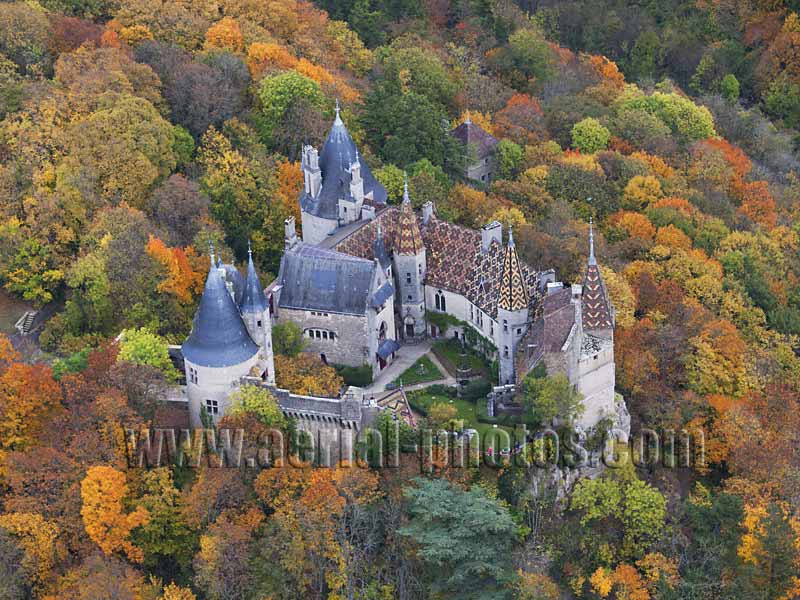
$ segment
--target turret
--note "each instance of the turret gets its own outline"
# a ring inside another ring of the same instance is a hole
[[[203,409],[214,421],[224,414],[228,405],[228,396],[241,377],[249,375],[258,362],[259,347],[252,339],[237,307],[226,286],[224,276],[217,267],[212,247],[211,252],[211,264],[199,306],[193,321],[192,331],[182,346],[182,352],[184,359],[191,421],[193,426],[201,426],[201,413]]]
[[[589,245],[589,256],[583,282],[581,304],[583,330],[606,337],[613,337],[614,320],[614,312],[607,293],[595,255],[593,229],[593,224],[590,218]]]
[[[398,298],[403,325],[404,338],[423,337],[426,331],[425,314],[424,281],[427,267],[426,260],[426,249],[423,242],[418,223],[409,195],[407,177],[405,181],[398,236],[393,257],[395,278],[397,282]]]
[[[259,356],[263,369],[262,376],[270,385],[275,383],[274,361],[271,334],[271,317],[268,303],[253,262],[251,248],[248,242],[248,266],[240,309],[244,322],[251,337],[260,347]]]
[[[500,384],[513,384],[515,380],[514,358],[518,343],[528,328],[530,298],[527,286],[513,239],[513,230],[509,228],[508,242],[504,253],[498,300],[498,321],[500,326],[499,347]]]

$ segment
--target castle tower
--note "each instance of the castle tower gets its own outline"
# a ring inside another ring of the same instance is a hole
[[[308,145],[303,148],[301,165],[304,176],[304,187],[299,198],[302,218],[302,231],[304,242],[317,246],[342,226],[361,219],[364,201],[369,200],[374,204],[385,204],[387,199],[386,190],[373,176],[367,164],[360,159],[358,151],[341,117],[337,100],[335,119],[321,152]]]
[[[425,312],[424,281],[426,270],[426,252],[415,213],[409,197],[407,177],[404,183],[404,191],[398,235],[393,258],[395,278],[397,282],[399,314],[403,338],[423,337],[426,331]]]
[[[275,374],[272,344],[271,316],[269,306],[252,259],[252,252],[248,241],[248,266],[240,308],[241,314],[250,336],[260,347],[259,358],[262,363],[265,381],[271,384],[275,384]]]
[[[191,423],[195,427],[202,426],[201,409],[205,409],[209,416],[215,421],[224,414],[228,407],[228,396],[241,377],[248,375],[258,362],[259,348],[250,336],[237,307],[216,264],[212,247],[211,254],[211,264],[199,306],[194,318],[192,330],[181,349],[184,358]]]
[[[615,320],[613,307],[611,303],[595,256],[593,226],[590,220],[589,247],[589,255],[582,285],[575,285],[576,291],[573,296],[579,298],[580,306],[575,316],[580,316],[578,348],[580,352],[577,369],[578,377],[576,383],[577,390],[583,396],[584,412],[579,423],[585,427],[593,427],[604,417],[613,417],[616,411],[615,384],[615,371],[613,337]]]
[[[500,327],[499,366],[500,384],[512,384],[515,380],[514,358],[518,343],[528,329],[530,299],[513,238],[513,231],[509,228],[508,242],[504,253],[498,301],[498,322]]]
[[[582,307],[583,329],[595,335],[608,338],[613,338],[613,330],[615,321],[614,314],[600,271],[595,255],[594,248],[593,224],[590,218],[589,246],[590,244],[589,256],[583,282]]]

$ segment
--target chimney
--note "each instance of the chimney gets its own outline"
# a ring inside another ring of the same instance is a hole
[[[285,249],[290,249],[296,245],[299,241],[296,233],[295,222],[295,217],[291,216],[286,219],[284,223],[285,235]]]
[[[564,286],[562,282],[548,282],[546,285],[547,295],[553,294],[562,290]]]
[[[361,220],[371,220],[375,219],[376,214],[375,207],[371,205],[364,204],[361,208]]]
[[[501,244],[502,244],[502,225],[496,220],[484,226],[481,230],[481,242],[482,252],[486,253],[494,240]]]
[[[430,219],[434,214],[434,206],[432,201],[428,201],[423,204],[422,209],[422,217],[423,223],[427,225]]]
[[[319,166],[319,159],[317,150],[313,147],[308,145],[303,148],[302,163],[302,168],[304,173],[305,193],[314,198],[318,195],[321,185],[321,172]]]

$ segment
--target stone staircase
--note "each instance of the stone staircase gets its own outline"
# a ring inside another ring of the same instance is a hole
[[[16,330],[22,335],[28,335],[32,331],[38,311],[28,310],[18,320],[15,325]]]

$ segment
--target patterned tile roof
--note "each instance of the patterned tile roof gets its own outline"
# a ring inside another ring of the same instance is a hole
[[[395,249],[398,253],[408,255],[413,255],[422,250],[423,244],[416,215],[410,202],[407,197],[407,189],[406,192],[406,198],[402,204],[400,220],[399,236]]]
[[[503,262],[502,275],[500,283],[500,291],[498,301],[498,308],[511,311],[525,310],[529,304],[529,298],[527,287],[513,239],[513,233],[509,230],[509,240],[505,250]]]
[[[490,317],[496,320],[501,279],[505,254],[503,245],[495,241],[484,253],[481,248],[481,236],[480,232],[440,220],[433,215],[426,224],[412,212],[426,250],[427,271],[425,283],[464,296]],[[401,207],[390,207],[377,215],[376,219],[367,223],[339,242],[335,247],[337,251],[372,260],[379,222],[387,250],[392,251],[398,249],[401,238],[401,225],[404,216]],[[537,312],[540,298],[537,271],[518,259],[519,271],[527,289],[530,308]]]
[[[613,318],[604,283],[603,283],[599,268],[596,262],[590,261],[586,270],[583,283],[582,303],[583,329],[588,330],[609,329],[613,328]]]

